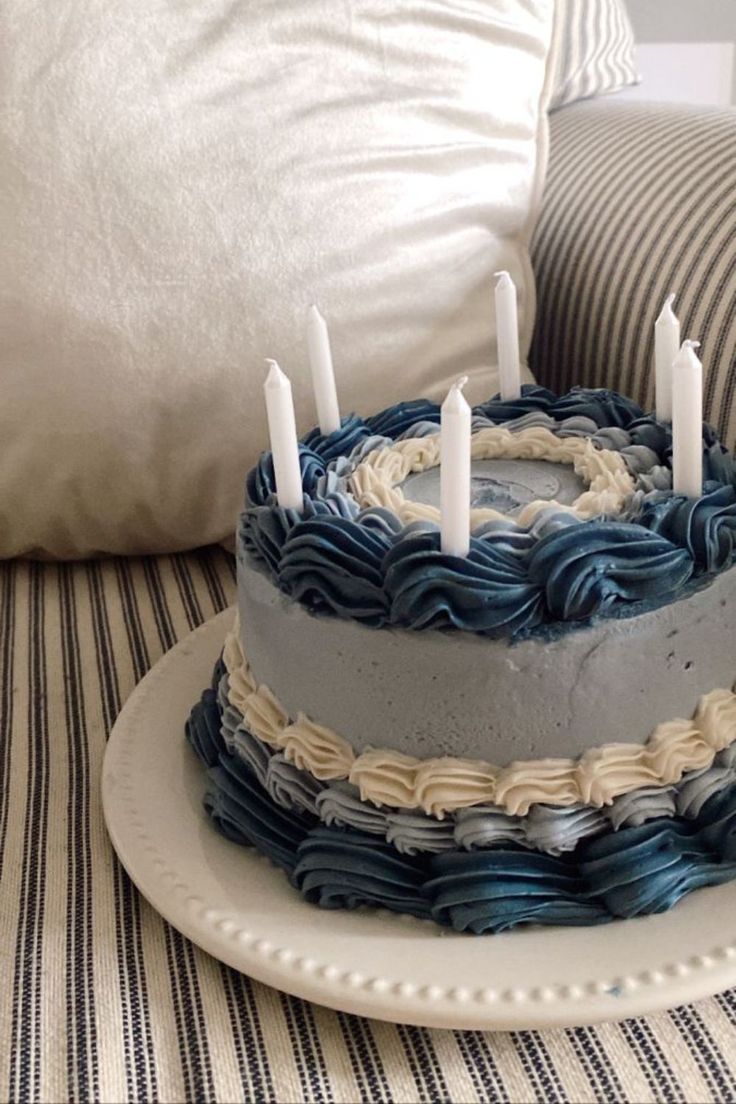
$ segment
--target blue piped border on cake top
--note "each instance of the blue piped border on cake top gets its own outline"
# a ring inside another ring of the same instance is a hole
[[[507,520],[489,523],[472,534],[469,556],[460,559],[441,552],[439,528],[429,523],[402,524],[392,512],[379,507],[361,510],[346,486],[351,471],[372,449],[401,439],[437,433],[441,408],[429,400],[400,403],[364,420],[352,414],[328,437],[313,429],[299,444],[304,494],[303,512],[282,509],[277,505],[271,455],[265,452],[248,476],[246,506],[240,525],[241,547],[265,567],[278,587],[312,611],[354,619],[370,626],[392,625],[411,629],[448,628],[509,637],[562,629],[599,618],[628,616],[670,602],[705,584],[733,564],[736,553],[736,462],[708,425],[703,428],[704,494],[693,500],[671,493],[672,430],[626,398],[610,390],[575,389],[560,398],[542,387],[525,386],[518,400],[493,399],[473,409],[474,429],[496,424],[518,429],[541,425],[560,436],[590,437],[597,446],[621,453],[635,478],[637,489],[624,515],[582,520],[552,509],[541,513],[528,529]]]

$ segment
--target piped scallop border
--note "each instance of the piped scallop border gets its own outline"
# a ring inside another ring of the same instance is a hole
[[[553,510],[582,519],[621,513],[627,500],[635,493],[636,484],[622,455],[609,449],[596,449],[589,438],[572,437],[560,438],[544,426],[530,427],[513,432],[501,425],[476,430],[471,439],[472,460],[505,459],[541,460],[562,465],[570,465],[586,484],[586,490],[570,505],[539,499],[526,504],[513,522],[520,527],[529,527],[541,512]],[[392,511],[404,525],[428,521],[439,525],[440,513],[437,507],[407,499],[400,485],[413,473],[423,472],[440,464],[440,436],[435,434],[422,437],[404,439],[390,446],[375,449],[359,463],[348,480],[348,488],[361,508],[383,507]],[[471,532],[490,522],[508,522],[508,517],[496,508],[483,507],[470,510]]]

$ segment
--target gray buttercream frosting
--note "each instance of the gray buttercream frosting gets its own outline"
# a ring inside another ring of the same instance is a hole
[[[611,426],[597,429],[592,433],[592,440],[602,449],[606,449],[616,451],[620,451],[631,444],[631,436],[626,430],[620,427]],[[654,462],[656,462],[656,454],[654,454]]]
[[[589,748],[609,743],[644,743],[661,722],[693,715],[700,697],[715,687],[731,688],[734,680],[733,640],[736,570],[728,570],[708,581],[709,585],[663,607],[626,618],[610,619],[571,630],[560,641],[534,637],[512,644],[464,632],[414,631],[391,628],[373,629],[352,620],[317,616],[281,593],[240,549],[238,597],[245,650],[257,681],[268,686],[293,718],[300,712],[349,740],[356,753],[381,744],[417,758],[445,756],[485,760],[501,767],[513,761],[550,757],[575,758]]]
[[[276,753],[270,757],[267,766],[265,788],[276,803],[285,808],[303,811],[317,816],[316,800],[325,785],[306,771],[300,769],[286,759],[282,753]]]
[[[228,702],[223,709],[221,719],[221,732],[224,744],[229,754],[234,754],[234,740],[236,730],[242,725],[243,719],[241,712],[235,707]]]
[[[590,418],[583,415],[575,415],[563,420],[559,423],[555,431],[560,438],[576,436],[579,437],[593,437],[598,431],[597,423]],[[510,423],[503,423],[508,427]]]
[[[673,786],[659,787],[654,786],[641,788],[615,798],[611,805],[601,810],[615,830],[627,827],[637,827],[654,818],[671,817],[675,815],[675,790]]]
[[[252,734],[241,724],[234,732],[232,736],[232,745],[230,749],[231,753],[247,765],[253,772],[262,786],[266,789],[269,762],[273,753],[268,746]]]
[[[357,464],[374,450],[380,448],[391,447],[394,443],[392,438],[379,435],[374,435],[362,438],[350,453],[349,461],[347,466],[347,470],[352,471]],[[432,428],[435,433],[438,430],[435,424]]]
[[[580,840],[597,833],[607,827],[606,821],[599,809],[578,805],[563,807],[538,804],[531,808],[525,820],[526,845],[553,855],[558,855],[574,849]]]
[[[451,820],[439,820],[417,811],[401,811],[389,813],[386,840],[396,848],[400,853],[412,855],[419,853],[439,853],[456,849],[457,845],[454,836],[454,826]]]
[[[503,842],[524,844],[526,839],[523,819],[512,816],[493,806],[477,806],[457,811],[455,818],[454,836],[457,846],[467,850],[488,848]]]
[[[686,775],[678,787],[676,798],[676,809],[678,814],[691,819],[697,818],[706,802],[715,794],[732,785],[736,782],[736,769],[732,766],[714,765],[714,766]]]
[[[658,458],[656,453],[651,449],[646,446],[640,445],[630,445],[621,449],[621,454],[625,459],[631,471],[637,474],[648,473],[662,470],[658,463]]]
[[[414,438],[421,438],[437,434],[438,430],[438,425],[433,422],[425,420],[420,420],[408,428],[404,433],[400,434],[396,440],[402,440]],[[390,446],[396,442],[386,437],[385,439]],[[363,449],[363,455],[368,454]]]
[[[653,491],[667,491],[672,489],[672,473],[669,468],[662,466],[656,466],[645,472],[639,474],[637,492],[630,506],[632,516],[641,508],[642,496]]]
[[[386,812],[372,804],[361,800],[358,788],[343,780],[329,785],[316,798],[316,810],[320,818],[326,825],[344,828],[350,828],[360,831],[385,836],[388,824]]]
[[[713,765],[719,767],[736,767],[736,741],[735,741],[717,754]]]
[[[229,677],[226,671],[221,677],[218,683],[217,692],[217,703],[222,711],[226,710],[229,705]]]

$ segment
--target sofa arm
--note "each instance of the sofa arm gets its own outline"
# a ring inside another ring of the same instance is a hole
[[[540,382],[560,392],[572,386],[612,387],[638,400],[648,410],[654,405],[653,324],[666,295],[674,290],[683,336],[701,340],[705,377],[705,416],[731,445],[736,438],[736,110],[633,102],[610,99],[580,102],[551,115],[550,163],[541,217],[531,249],[538,290],[537,322],[529,361]]]

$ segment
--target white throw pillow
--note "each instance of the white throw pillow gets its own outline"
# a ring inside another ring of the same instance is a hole
[[[401,398],[441,397],[457,374],[469,373],[471,401],[496,390],[492,273],[506,267],[518,285],[522,348],[530,343],[534,297],[527,245],[540,196],[546,160],[545,77],[552,33],[553,0],[355,0],[346,6],[319,0],[172,0],[36,4],[6,0],[0,18],[0,225],[0,436],[3,459],[0,504],[0,553],[66,557],[180,549],[224,538],[231,530],[241,501],[244,472],[267,442],[262,394],[265,357],[276,357],[292,379],[300,431],[315,423],[306,356],[306,307],[316,301],[330,324],[342,411],[368,413]]]

